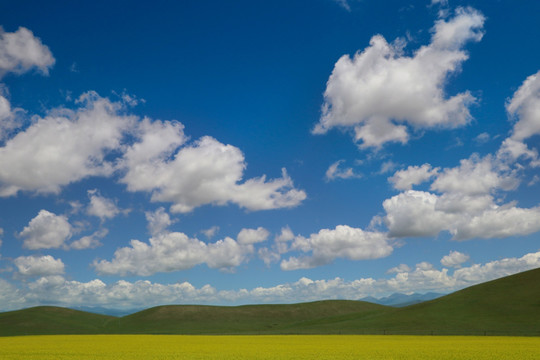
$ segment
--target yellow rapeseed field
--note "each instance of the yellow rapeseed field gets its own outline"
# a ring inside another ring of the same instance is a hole
[[[218,359],[222,360],[293,359],[297,360],[342,359],[357,359],[429,360],[463,359],[488,360],[540,360],[540,338],[536,337],[410,336],[327,336],[280,335],[274,336],[193,336],[171,335],[58,335],[46,336],[0,337],[0,360],[83,360],[88,359],[129,360]]]

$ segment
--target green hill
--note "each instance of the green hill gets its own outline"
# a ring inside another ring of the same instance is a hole
[[[354,318],[344,321],[340,324],[343,332],[360,333],[429,334],[480,334],[503,335],[540,335],[540,268],[521,273],[473,286],[440,298],[402,308],[397,308],[367,319]],[[324,332],[325,327],[319,329]]]
[[[115,318],[110,316],[96,314],[59,307],[45,306],[40,306],[21,310],[0,313],[0,336],[24,335],[29,334],[91,334],[103,332],[107,322]]]
[[[353,314],[358,317],[367,317],[387,311],[391,309],[381,305],[358,301],[335,300],[307,303],[279,305],[251,305],[231,307],[215,306],[178,305],[162,306],[149,309],[111,321],[108,327],[110,331],[117,333],[167,333],[200,334],[288,333],[305,332],[309,332],[309,325],[320,321],[329,322],[339,322],[349,317]]]
[[[109,334],[330,334],[477,334],[500,335],[540,335],[540,268],[474,286],[434,300],[401,308],[396,308],[359,301],[335,300],[283,305],[253,305],[229,307],[219,306],[175,305],[155,307],[119,318],[54,307],[38,307],[16,311],[0,313],[0,335],[45,334],[90,334],[94,333]]]

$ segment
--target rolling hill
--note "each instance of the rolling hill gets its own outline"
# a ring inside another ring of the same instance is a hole
[[[115,318],[111,316],[101,315],[59,307],[47,306],[41,306],[20,310],[0,313],[0,336],[47,334],[93,334],[103,332],[107,322]]]
[[[182,305],[159,306],[121,317],[114,317],[55,307],[38,307],[15,311],[0,313],[0,335],[47,334],[313,334],[473,334],[500,335],[540,335],[540,269],[535,269],[470,287],[433,300],[401,308],[397,308],[360,301],[331,300],[297,304],[277,305],[251,305],[230,307],[216,306]]]

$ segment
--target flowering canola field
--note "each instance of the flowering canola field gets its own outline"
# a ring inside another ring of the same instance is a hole
[[[217,359],[224,360],[293,359],[297,360],[342,359],[362,359],[377,360],[382,359],[405,360],[487,359],[540,360],[540,338],[536,337],[414,336],[401,336],[327,335],[227,336],[140,335],[57,335],[45,336],[0,337],[0,360],[82,360],[86,359],[135,360]]]

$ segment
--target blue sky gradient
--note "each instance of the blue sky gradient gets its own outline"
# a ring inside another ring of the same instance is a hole
[[[167,304],[208,304],[287,303],[334,298],[359,299],[367,296],[382,297],[395,292],[449,292],[484,281],[540,266],[540,157],[540,51],[532,39],[540,35],[536,18],[540,5],[531,1],[360,1],[352,0],[238,1],[191,0],[179,2],[98,1],[82,3],[18,1],[0,3],[0,199],[0,311],[44,304],[67,306],[97,306],[122,309]]]

